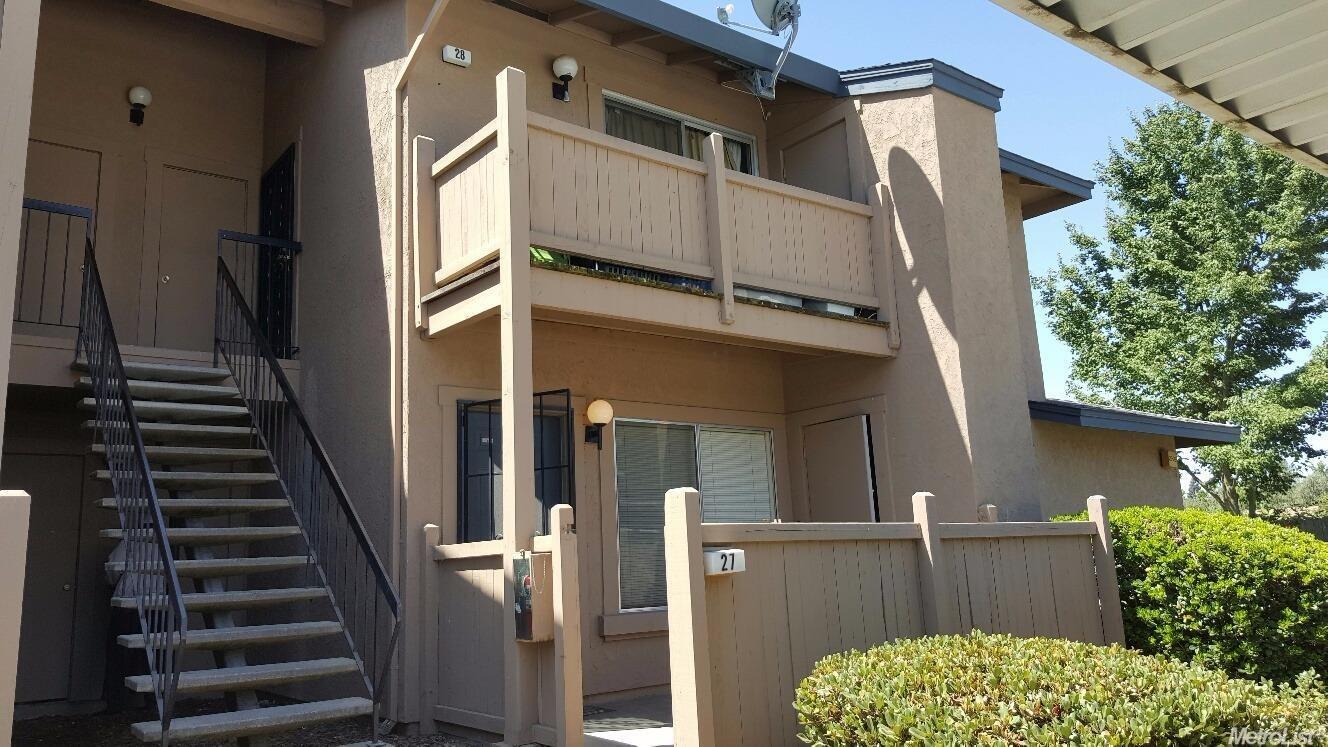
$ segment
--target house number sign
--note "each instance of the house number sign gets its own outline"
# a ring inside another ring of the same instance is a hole
[[[745,571],[745,553],[743,549],[720,549],[704,550],[703,557],[704,572],[705,576],[731,574]]]

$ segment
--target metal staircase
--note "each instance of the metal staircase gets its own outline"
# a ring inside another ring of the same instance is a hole
[[[125,678],[128,689],[154,696],[160,719],[131,726],[138,739],[162,744],[203,739],[239,739],[351,717],[372,716],[374,742],[378,741],[378,704],[399,625],[399,600],[383,566],[249,306],[223,261],[218,262],[216,367],[122,362],[91,245],[87,244],[77,368],[85,373],[78,385],[89,392],[79,405],[93,413],[85,425],[98,435],[93,450],[107,462],[94,476],[110,485],[111,495],[98,503],[119,513],[121,527],[102,534],[121,542],[106,568],[118,579],[113,605],[138,611],[140,633],[119,636],[119,645],[145,651],[149,673]],[[272,689],[317,681],[317,685],[297,692],[335,693],[339,697],[265,706],[258,696]],[[225,695],[225,711],[176,716],[180,697]],[[317,658],[297,655],[317,650]]]

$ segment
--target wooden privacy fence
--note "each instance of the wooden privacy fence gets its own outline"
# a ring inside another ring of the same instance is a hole
[[[507,216],[527,224],[532,245],[581,257],[708,281],[721,299],[721,316],[732,322],[735,285],[869,309],[894,308],[889,245],[893,207],[884,184],[868,188],[869,205],[725,168],[723,136],[714,132],[706,141],[702,160],[694,160],[611,136],[517,107],[494,119],[436,160],[433,140],[416,138],[414,203],[416,255],[435,255],[434,287],[446,286],[499,257],[500,227]],[[508,68],[502,76],[524,81],[524,73]],[[505,144],[513,144],[510,164]]]
[[[828,654],[871,646],[904,637],[972,631],[1060,637],[1097,643],[1124,642],[1119,597],[1104,500],[1099,495],[1089,499],[1089,522],[936,523],[932,494],[914,495],[914,522],[862,524],[701,524],[700,493],[687,487],[670,491],[665,501],[665,543],[674,739],[678,746],[798,744],[794,691],[816,662]],[[705,550],[741,549],[746,570],[706,575]]]
[[[502,540],[439,545],[440,527],[425,525],[425,547],[436,572],[426,574],[423,691],[432,720],[500,734],[505,731],[504,657],[521,655],[517,647],[532,647],[539,662],[538,722],[532,732],[539,743],[559,747],[578,747],[582,742],[582,672],[577,541],[572,507],[564,504],[550,510],[551,535],[534,537],[534,555],[548,555],[547,577],[543,573],[536,583],[552,585],[553,641],[527,643],[504,639],[504,615],[514,614],[504,603],[505,586],[514,582],[510,575],[512,564]]]

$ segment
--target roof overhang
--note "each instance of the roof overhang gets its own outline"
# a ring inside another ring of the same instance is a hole
[[[1236,425],[1165,416],[1122,409],[1105,407],[1064,400],[1029,400],[1031,419],[1078,426],[1174,437],[1177,448],[1235,443],[1240,439],[1241,427]]]
[[[1320,0],[1091,0],[991,0],[1002,7],[1152,85],[1180,101],[1319,172],[1328,175],[1328,86],[1324,85],[1328,48],[1328,5]]]
[[[838,74],[843,85],[843,94],[857,96],[934,87],[981,105],[995,112],[1000,110],[1000,102],[1003,92],[1001,88],[936,59],[927,59],[867,67],[844,71]]]
[[[1002,172],[1018,177],[1020,198],[1023,215],[1025,220],[1049,213],[1091,199],[1094,182],[1054,168],[1003,149],[999,149],[999,159]]]

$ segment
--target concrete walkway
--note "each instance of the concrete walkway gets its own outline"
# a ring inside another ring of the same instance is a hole
[[[586,747],[673,747],[674,742],[671,718],[671,697],[667,694],[658,694],[596,704],[587,706],[585,721]]]

